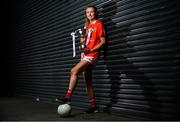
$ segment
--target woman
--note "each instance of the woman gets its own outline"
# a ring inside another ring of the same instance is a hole
[[[63,103],[71,102],[71,96],[74,89],[76,85],[78,79],[77,78],[78,75],[81,71],[83,74],[84,78],[86,82],[87,89],[87,93],[89,98],[90,106],[91,106],[90,109],[85,111],[85,113],[93,113],[97,112],[96,102],[95,101],[92,83],[92,68],[93,64],[97,61],[100,55],[100,52],[103,46],[106,42],[105,37],[105,32],[103,24],[100,20],[98,20],[97,14],[97,10],[95,6],[91,5],[88,5],[86,9],[86,14],[87,18],[86,22],[84,26],[85,32],[85,34],[82,38],[81,36],[81,44],[85,44],[86,46],[86,47],[81,55],[81,61],[77,64],[71,69],[71,76],[68,91],[67,89],[66,96],[64,97],[59,99],[55,99],[58,101],[65,102]]]

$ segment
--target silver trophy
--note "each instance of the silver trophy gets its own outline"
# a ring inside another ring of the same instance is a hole
[[[84,35],[84,31],[82,29],[78,29],[80,36],[81,37],[85,36]]]
[[[76,39],[76,37],[79,37],[80,36],[80,37],[83,37],[84,34],[84,31],[81,29],[75,30],[74,32],[71,32],[72,40],[73,41],[73,57],[75,57],[76,55],[75,39]],[[83,44],[79,47],[81,51],[82,50],[82,47],[85,47],[85,45]],[[84,48],[83,49],[84,49]]]

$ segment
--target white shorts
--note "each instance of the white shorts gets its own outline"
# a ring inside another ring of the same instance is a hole
[[[81,59],[82,60],[84,60],[92,64],[95,64],[98,58],[97,57],[89,56],[85,56],[83,55]]]

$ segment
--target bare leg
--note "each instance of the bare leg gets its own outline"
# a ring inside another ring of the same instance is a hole
[[[85,71],[83,73],[84,78],[86,82],[87,92],[89,99],[89,103],[90,101],[91,108],[95,108],[96,107],[96,103],[94,98],[94,94],[92,82],[92,69],[89,67],[87,67]]]
[[[83,73],[84,78],[86,82],[87,92],[88,96],[94,96],[93,88],[92,83],[92,69],[91,68],[87,68]]]
[[[90,64],[89,62],[83,60],[81,61],[77,64],[71,69],[71,76],[69,85],[69,89],[71,89],[73,91],[76,85],[78,78],[78,74],[86,69]]]
[[[77,83],[78,77],[78,75],[79,73],[84,71],[84,69],[85,71],[87,67],[90,66],[90,63],[86,61],[82,61],[84,60],[81,61],[77,64],[71,69],[71,76],[69,86],[67,91],[65,97],[61,98],[56,98],[57,103],[58,102],[62,102],[67,103],[71,101],[71,96],[74,89]]]

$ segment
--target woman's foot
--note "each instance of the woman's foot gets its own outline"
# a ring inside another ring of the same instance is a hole
[[[68,103],[69,105],[71,103],[71,99],[70,99],[65,96],[61,98],[56,98],[56,102]]]

